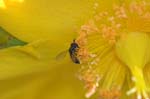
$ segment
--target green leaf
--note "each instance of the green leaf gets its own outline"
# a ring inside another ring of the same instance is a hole
[[[6,31],[1,27],[0,28],[0,45],[2,45],[6,43],[7,43],[9,37],[9,33]]]
[[[20,45],[21,46],[28,44],[27,43],[22,41],[15,38],[14,38],[10,40],[9,39],[6,45],[6,47],[16,46]]]
[[[9,33],[4,29],[1,27],[0,28],[0,47],[1,49],[10,47],[15,46],[22,46],[27,44],[27,43],[16,38]]]

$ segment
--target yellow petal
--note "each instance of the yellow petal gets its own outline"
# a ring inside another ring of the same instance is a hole
[[[26,74],[39,71],[48,70],[50,68],[55,67],[52,65],[50,65],[52,60],[54,61],[57,53],[59,53],[62,49],[64,45],[63,45],[59,47],[55,46],[51,46],[55,43],[55,44],[57,43],[52,41],[48,40],[50,41],[40,41],[29,44],[25,46],[20,46],[8,48],[9,49],[0,50],[0,54],[1,58],[0,67],[1,72],[0,75],[0,79],[5,78],[12,76],[23,74]],[[59,44],[58,42],[57,46]]]
[[[65,58],[63,62],[55,60],[55,56],[61,49],[61,48],[51,45],[55,42],[50,40],[48,41],[42,41],[34,42],[28,45],[24,46],[19,46],[6,49],[0,51],[0,60],[1,58],[0,67],[0,88],[1,86],[0,93],[0,98],[3,99],[83,99],[83,87],[80,82],[75,76],[75,72],[76,72],[78,68],[79,67],[75,65],[67,58]]]
[[[107,0],[104,2],[99,1],[95,0],[70,0],[72,1],[64,0],[53,0],[55,1],[49,0],[43,0],[45,1],[37,0],[24,0],[24,2],[20,3],[16,2],[12,2],[12,0],[5,0],[5,2],[7,9],[0,9],[0,13],[1,17],[0,22],[1,26],[18,38],[28,42],[45,38],[50,39],[54,38],[57,39],[61,39],[66,35],[64,40],[69,40],[75,37],[75,33],[78,29],[80,25],[87,21],[91,16],[96,13],[96,8],[94,7],[97,7],[97,11],[98,10],[106,8],[108,9],[112,4],[117,2]],[[116,0],[114,1],[118,1],[120,0]]]
[[[6,8],[6,6],[3,0],[0,0],[0,8]]]
[[[53,0],[55,1],[47,0],[42,1],[40,0],[24,0],[24,2],[20,3],[9,1],[11,0],[6,0],[5,3],[7,7],[7,9],[1,9],[0,11],[1,17],[0,21],[2,26],[3,27],[14,35],[21,39],[26,41],[30,41],[37,40],[43,38],[52,38],[52,37],[56,38],[56,37],[60,39],[64,35],[69,35],[71,34],[73,38],[74,36],[73,32],[75,32],[80,24],[90,17],[93,13],[94,0],[87,1],[83,0],[70,0],[72,1],[64,0]]]
[[[48,71],[41,72],[35,73],[29,73],[25,75],[20,75],[20,74],[5,80],[1,80],[0,82],[1,86],[0,93],[0,98],[3,99],[71,99],[84,99],[83,92],[83,87],[80,82],[80,81],[76,79],[74,74],[76,70],[76,66],[72,67],[64,63],[62,67],[62,65],[56,65],[58,66]],[[22,67],[25,66],[27,67],[27,65],[22,65]],[[51,61],[51,65],[53,65],[52,63]],[[15,67],[13,68],[18,68],[16,67]],[[20,69],[19,67],[18,69]],[[19,73],[19,70],[18,71]],[[12,73],[13,75],[13,72]]]

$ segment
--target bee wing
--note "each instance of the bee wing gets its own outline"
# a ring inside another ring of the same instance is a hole
[[[64,51],[63,51],[58,54],[55,58],[58,62],[59,61],[63,59],[64,59],[68,52],[68,50]]]

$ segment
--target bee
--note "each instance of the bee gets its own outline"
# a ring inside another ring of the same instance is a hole
[[[60,60],[65,57],[68,52],[69,52],[70,57],[72,61],[76,64],[80,64],[80,60],[78,58],[79,45],[76,43],[75,38],[72,43],[70,45],[69,49],[66,51],[61,52],[61,53],[56,56],[56,60]]]
[[[69,51],[70,57],[74,63],[79,64],[80,64],[80,62],[78,58],[77,54],[79,50],[79,46],[75,41],[74,39],[70,46]]]

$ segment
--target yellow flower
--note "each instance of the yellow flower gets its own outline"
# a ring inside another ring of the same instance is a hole
[[[33,4],[34,1],[23,1],[21,5],[9,4],[9,2],[5,2],[6,9],[1,9],[0,13],[2,16],[0,20],[2,26],[9,31],[15,36],[25,41],[30,42],[28,45],[21,47],[14,47],[6,49],[0,51],[1,60],[0,65],[2,71],[0,76],[2,80],[1,85],[8,86],[8,88],[2,88],[2,92],[1,99],[20,99],[24,98],[37,99],[82,99],[86,98],[97,99],[138,99],[149,99],[150,87],[150,80],[149,76],[150,70],[149,66],[150,58],[150,54],[149,50],[150,46],[150,11],[149,2],[142,0],[132,1],[128,0],[124,1],[120,0],[110,1],[109,0],[103,1],[90,0],[88,1],[80,0],[69,2],[67,0],[57,1],[38,1]],[[72,57],[67,56],[66,58],[61,61],[53,60],[60,52],[68,49],[77,33],[78,35],[73,43],[77,44],[79,47],[73,52]],[[86,89],[85,96],[82,84],[74,76],[76,73],[78,78],[83,81]],[[74,64],[75,61],[70,61],[76,59],[80,61],[79,65]],[[79,28],[78,32],[75,27]],[[77,72],[78,66],[80,68]],[[16,9],[17,6],[20,9]],[[11,22],[11,25],[7,24]],[[89,21],[86,20],[90,18]],[[86,21],[85,24],[82,23]]]
[[[89,98],[96,92],[99,98],[106,99],[149,99],[150,88],[149,77],[149,73],[150,51],[149,53],[150,45],[150,34],[149,36],[150,28],[150,19],[149,2],[143,1],[135,2],[120,2],[120,4],[114,4],[110,10],[104,10],[99,12],[85,24],[80,27],[82,28],[78,31],[79,35],[76,40],[76,42],[79,46],[78,54],[78,58],[82,64],[82,68],[79,72],[79,78],[84,82],[87,89],[86,97]]]
[[[25,1],[21,3],[15,2],[10,1],[12,0],[6,0],[2,3],[5,4],[5,8],[0,9],[1,17],[0,21],[0,25],[8,31],[14,36],[18,38],[27,42],[32,42],[25,46],[19,46],[1,50],[0,55],[2,59],[0,63],[1,77],[1,87],[0,98],[3,99],[28,99],[26,98],[33,99],[79,99],[84,98],[83,94],[83,88],[81,82],[75,77],[75,73],[78,67],[73,64],[72,62],[67,60],[62,62],[61,63],[55,60],[56,55],[61,51],[67,49],[68,44],[70,44],[69,38],[70,40],[74,36],[73,31],[90,16],[93,12],[89,12],[91,9],[92,1],[86,4],[84,0],[80,2],[79,0],[70,2],[66,0],[49,1],[49,0],[44,1],[38,0],[34,1],[34,0]],[[66,35],[64,39],[59,39]],[[45,40],[49,38],[51,40]]]

